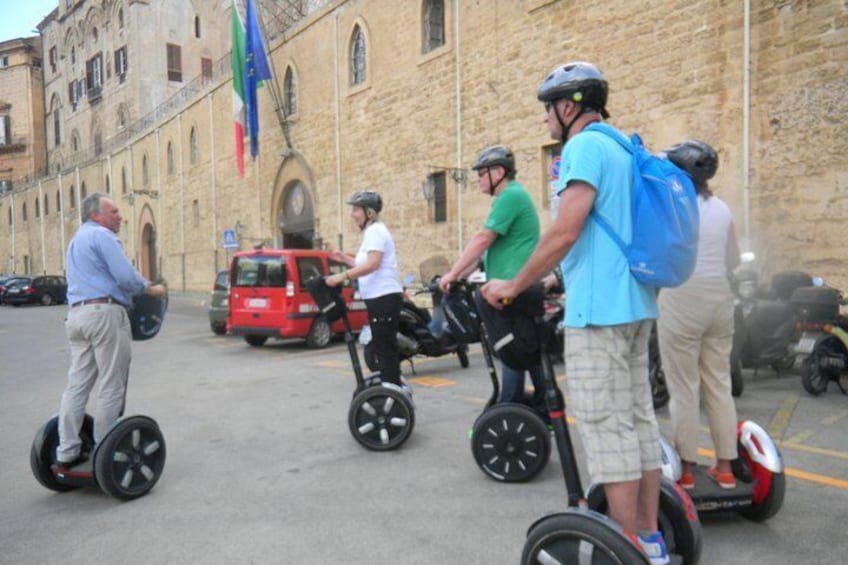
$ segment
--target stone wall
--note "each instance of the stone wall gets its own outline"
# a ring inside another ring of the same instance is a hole
[[[418,274],[419,262],[441,254],[454,261],[459,249],[480,226],[491,201],[476,190],[476,177],[466,177],[464,189],[447,174],[447,222],[432,223],[432,203],[423,198],[422,183],[437,170],[467,169],[481,147],[494,143],[508,143],[516,153],[519,178],[539,204],[543,225],[548,226],[546,152],[551,144],[535,94],[542,77],[558,63],[579,59],[595,62],[609,79],[611,122],[626,131],[639,131],[654,150],[694,136],[716,146],[722,163],[711,187],[732,206],[743,246],[757,252],[768,271],[789,267],[808,269],[847,289],[848,277],[841,268],[846,251],[839,228],[848,215],[848,168],[842,155],[846,154],[848,9],[842,1],[756,2],[751,15],[750,143],[747,191],[744,152],[744,15],[742,3],[723,0],[634,1],[581,4],[568,0],[446,0],[446,45],[422,54],[421,2],[393,2],[391,11],[379,0],[341,0],[311,15],[271,47],[280,86],[289,65],[297,78],[297,112],[289,117],[290,148],[277,121],[269,88],[260,89],[260,155],[256,162],[247,161],[244,178],[237,178],[232,156],[231,82],[224,80],[194,98],[178,115],[137,136],[130,145],[72,174],[42,180],[42,190],[52,197],[61,184],[67,201],[69,184],[102,188],[106,176],[126,220],[121,235],[130,254],[139,260],[143,209],[153,217],[161,272],[176,289],[207,290],[216,269],[224,267],[229,254],[220,248],[222,229],[237,229],[242,248],[282,242],[277,223],[291,181],[303,181],[315,211],[315,228],[325,242],[354,251],[360,239],[342,202],[354,191],[370,187],[381,192],[386,202],[384,219],[396,239],[402,273]],[[56,217],[45,217],[46,264],[35,261],[33,271],[62,272],[61,250],[79,222],[66,212],[63,240]],[[367,80],[354,88],[349,85],[348,48],[356,24],[367,34]],[[15,254],[40,248],[40,228],[17,225]],[[0,223],[0,258],[10,254],[9,225]],[[166,147],[170,139],[177,151],[175,173],[166,172]],[[199,161],[190,163],[189,135],[196,128]],[[37,187],[15,194],[16,207],[35,196]],[[130,188],[122,194],[120,168],[126,167]],[[147,155],[149,184],[143,184],[141,162]]]

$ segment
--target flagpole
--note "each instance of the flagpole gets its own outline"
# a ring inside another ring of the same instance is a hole
[[[293,149],[293,145],[291,141],[289,127],[287,110],[283,103],[278,82],[278,77],[270,48],[270,41],[261,11],[261,3],[257,11],[257,18],[261,32],[268,46],[268,57],[272,78],[269,82],[271,93],[275,108],[274,109],[282,130],[286,143],[288,149]]]

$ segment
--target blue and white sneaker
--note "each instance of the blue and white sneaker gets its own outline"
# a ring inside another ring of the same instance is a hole
[[[662,534],[658,530],[645,535],[645,532],[639,534],[637,539],[641,547],[649,559],[650,565],[666,565],[670,564],[670,560]]]

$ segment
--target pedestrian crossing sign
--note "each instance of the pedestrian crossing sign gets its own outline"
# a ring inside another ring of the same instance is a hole
[[[235,231],[231,229],[224,229],[223,234],[222,247],[225,249],[236,249],[240,247],[237,241]]]

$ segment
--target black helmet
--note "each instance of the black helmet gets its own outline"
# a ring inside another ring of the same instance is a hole
[[[718,165],[718,156],[715,150],[708,144],[699,140],[691,139],[667,148],[664,152],[668,159],[680,168],[687,172],[697,186],[702,186],[715,175]]]
[[[482,169],[497,166],[501,166],[505,168],[508,173],[515,172],[515,160],[513,152],[507,147],[503,145],[494,145],[486,148],[481,151],[471,168],[476,171]]]
[[[609,117],[606,107],[608,92],[608,83],[599,69],[591,63],[583,62],[570,62],[555,68],[546,76],[537,93],[538,100],[542,102],[553,102],[560,99],[567,99],[581,104],[585,107],[598,111],[604,119]]]
[[[133,305],[129,313],[132,335],[133,340],[140,341],[150,339],[157,335],[163,323],[168,303],[167,295],[160,297],[156,297],[146,294],[143,294],[133,297]]]
[[[371,208],[378,214],[381,212],[383,204],[380,196],[377,192],[371,191],[358,191],[347,202],[347,204],[365,209]]]

